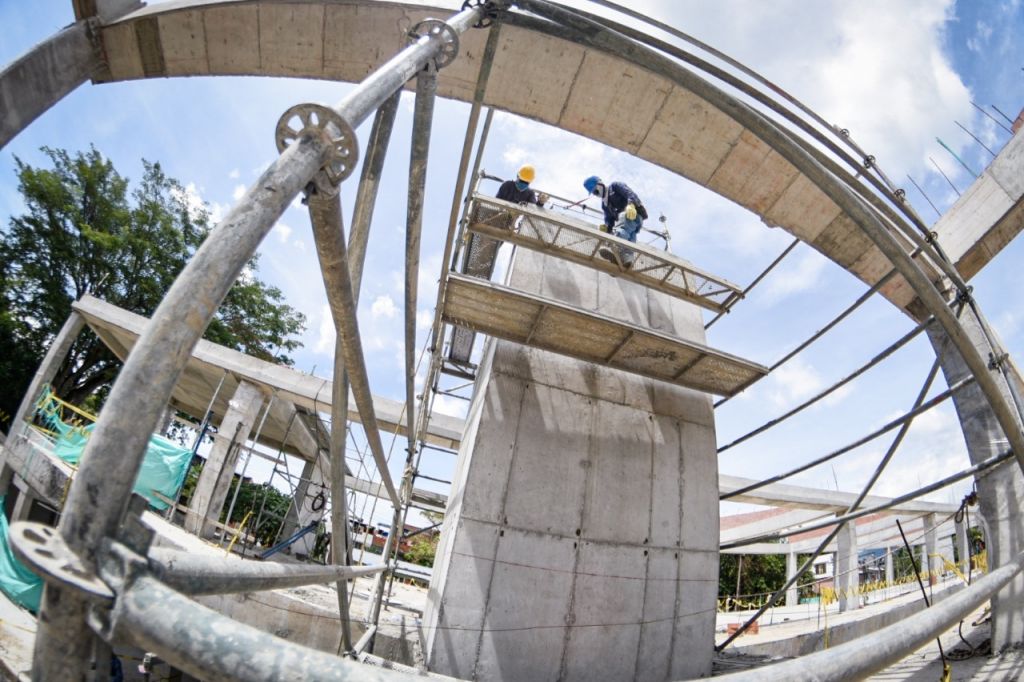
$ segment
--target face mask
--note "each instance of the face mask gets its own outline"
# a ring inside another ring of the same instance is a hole
[[[527,189],[530,183],[517,179],[515,182],[515,187],[521,191]]]

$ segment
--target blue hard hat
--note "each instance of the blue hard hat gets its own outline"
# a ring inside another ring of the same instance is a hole
[[[583,184],[589,195],[593,192],[596,186],[602,182],[600,177],[596,176],[591,176],[586,179]]]

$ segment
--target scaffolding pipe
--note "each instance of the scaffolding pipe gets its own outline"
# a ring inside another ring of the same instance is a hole
[[[720,677],[731,682],[786,682],[807,677],[808,671],[814,671],[814,679],[824,682],[839,682],[864,679],[903,658],[908,652],[916,650],[967,615],[1006,586],[1024,567],[1024,552],[1006,564],[928,609],[922,610],[889,626],[858,638],[850,642],[792,660]]]
[[[93,569],[102,539],[117,534],[150,437],[157,425],[163,409],[193,349],[225,296],[263,239],[298,194],[329,159],[330,146],[324,136],[303,135],[274,161],[202,244],[177,278],[146,326],[121,371],[85,451],[58,528],[69,548],[81,557],[87,569]],[[93,635],[86,625],[86,601],[74,591],[51,583],[44,590],[34,651],[32,677],[36,680],[85,678],[89,673]],[[335,108],[353,129],[443,48],[445,35],[428,33],[395,56],[360,84]],[[485,7],[477,6],[460,11],[447,24],[458,35],[483,18]]]
[[[246,457],[238,482],[235,487],[225,520],[225,526],[229,525],[247,469],[252,457],[252,453],[260,436],[270,410],[276,398],[276,391],[270,397],[255,433],[251,441],[251,445],[247,448]],[[227,536],[227,532],[222,532],[219,544],[222,545]]]
[[[740,299],[745,298],[746,295],[784,260],[801,241],[799,238],[795,238],[792,242],[745,288],[738,294]],[[722,310],[715,317],[704,326],[705,331],[726,314],[727,310]],[[724,402],[727,398],[718,403]]]
[[[437,86],[437,69],[433,63],[428,63],[418,75],[417,79],[410,158],[407,209],[405,277],[405,347],[407,443],[407,454],[402,483],[402,498],[407,505],[412,500],[412,464],[416,447],[416,420],[417,414],[415,400],[416,360],[416,319],[418,300],[418,282],[423,211],[430,140]],[[392,518],[392,527],[382,554],[382,559],[386,563],[399,553],[406,506],[395,503]],[[378,625],[386,581],[384,573],[376,578],[369,624]]]
[[[173,589],[187,595],[227,594],[273,590],[339,581],[343,584],[346,580],[361,576],[373,575],[387,569],[386,564],[360,567],[345,566],[290,564],[246,560],[238,561],[194,555],[187,552],[158,547],[153,547],[148,554],[150,568],[154,577]]]

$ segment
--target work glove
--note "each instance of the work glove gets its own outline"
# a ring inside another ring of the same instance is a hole
[[[537,194],[537,201],[538,205],[542,206],[546,204],[550,198],[548,194],[542,192]]]
[[[608,225],[602,224],[599,228],[601,232],[606,233],[611,233],[611,229]]]
[[[637,210],[634,204],[631,203],[626,206],[625,211],[625,216],[627,220],[635,220],[637,217]]]

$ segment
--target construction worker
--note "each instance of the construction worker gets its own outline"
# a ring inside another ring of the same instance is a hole
[[[611,233],[621,214],[626,218],[615,235],[631,242],[636,242],[637,235],[647,217],[647,212],[638,196],[625,183],[613,182],[606,186],[599,176],[590,176],[583,183],[587,192],[600,198],[604,215],[604,223],[600,228],[602,232]],[[634,256],[634,252],[621,249],[620,256],[623,267],[631,267]],[[601,248],[601,255],[610,260],[615,260],[610,251]]]
[[[535,170],[533,166],[526,164],[519,169],[516,180],[507,180],[500,186],[496,198],[518,204],[535,204],[542,207],[549,198],[547,194],[535,192],[530,186],[535,178]]]

